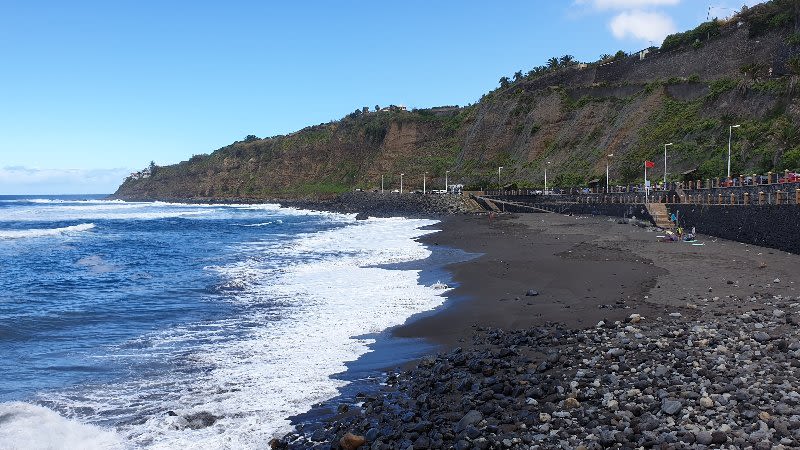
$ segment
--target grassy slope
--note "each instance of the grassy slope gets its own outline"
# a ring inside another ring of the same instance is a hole
[[[621,183],[638,180],[643,159],[661,161],[664,142],[676,143],[670,150],[670,172],[675,174],[697,167],[701,177],[724,175],[729,124],[740,123],[734,143],[733,171],[758,172],[800,167],[800,105],[796,75],[770,76],[765,68],[777,64],[756,53],[709,72],[702,62],[718,56],[719,50],[759,39],[759,45],[772,45],[771,54],[797,55],[796,14],[800,13],[799,0],[783,0],[750,10],[737,18],[748,25],[747,33],[731,22],[708,32],[710,24],[666,39],[667,51],[637,66],[635,58],[626,60],[630,70],[612,82],[597,83],[603,67],[567,68],[528,76],[484,96],[476,105],[442,112],[425,110],[371,113],[305,129],[287,136],[238,142],[207,155],[199,155],[179,164],[158,168],[152,178],[125,181],[116,194],[124,198],[266,198],[332,194],[358,188],[377,188],[384,174],[386,187],[399,185],[399,173],[406,173],[405,188],[421,188],[423,171],[434,188],[442,184],[445,170],[451,170],[450,182],[459,181],[476,187],[497,184],[497,166],[503,166],[503,181],[525,186],[542,185],[544,163],[550,161],[550,180],[555,184],[570,185],[605,176],[605,155],[612,152],[612,176]],[[658,68],[660,61],[676,61],[684,76],[675,76]],[[698,35],[710,36],[707,42],[685,45]]]

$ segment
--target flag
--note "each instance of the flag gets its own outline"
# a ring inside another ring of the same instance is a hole
[[[655,165],[655,163],[651,161],[645,161],[645,163],[644,163],[646,168],[653,168]]]

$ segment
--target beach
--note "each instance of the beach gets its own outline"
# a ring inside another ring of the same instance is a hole
[[[757,448],[793,447],[799,444],[800,417],[794,414],[798,399],[798,312],[797,269],[800,255],[698,235],[697,242],[659,242],[659,230],[623,223],[616,218],[547,214],[501,215],[491,223],[486,215],[453,215],[435,226],[443,231],[420,238],[429,246],[455,247],[481,256],[449,266],[455,286],[444,305],[432,313],[420,314],[391,332],[398,338],[421,338],[439,345],[439,352],[386,374],[386,387],[364,396],[316,430],[315,440],[301,431],[273,444],[277,447],[355,448],[340,439],[347,433],[363,437],[370,448],[550,448],[557,446],[599,448],[607,446],[677,448],[682,446],[729,444]]]

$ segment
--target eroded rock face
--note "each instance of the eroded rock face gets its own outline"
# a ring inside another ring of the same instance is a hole
[[[646,318],[633,314],[628,320],[584,330],[569,330],[556,325],[524,330],[477,329],[471,345],[423,359],[415,369],[389,375],[384,393],[370,397],[347,416],[330,420],[322,427],[323,442],[338,443],[345,429],[355,434],[366,433],[365,444],[375,449],[408,448],[500,448],[507,449],[600,448],[619,445],[624,448],[672,448],[719,445],[735,448],[772,448],[773,444],[791,448],[800,446],[800,330],[786,320],[800,312],[800,299],[750,297],[742,303],[766,303],[772,307],[708,316],[687,311],[679,317]],[[298,432],[284,438],[290,448],[309,448],[319,443]],[[757,330],[771,335],[771,340],[754,339]],[[787,313],[777,316],[771,312],[777,308]]]

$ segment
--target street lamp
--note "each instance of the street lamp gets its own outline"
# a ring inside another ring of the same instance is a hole
[[[667,176],[667,147],[673,145],[673,143],[666,143],[668,144],[664,144],[664,187],[666,190]]]
[[[400,194],[402,194],[403,190],[403,178],[404,174],[402,172],[400,175]]]
[[[501,169],[503,169],[503,166],[499,166],[498,169],[498,190],[500,190],[502,189],[501,180]]]
[[[449,192],[448,191],[448,175],[450,171],[448,170],[446,170],[445,175],[445,193]]]
[[[423,194],[426,194],[426,177],[428,172],[424,172],[423,179]]]
[[[610,192],[609,191],[610,181],[609,171],[610,173],[609,166],[610,162],[609,157],[613,157],[613,153],[607,155],[607,163],[606,172],[607,178],[606,189],[606,193]]]
[[[736,125],[731,125],[729,128],[729,140],[728,151],[727,172],[727,178],[730,178],[731,174],[730,168],[731,164],[731,147],[732,133],[732,129],[740,127],[739,123]]]
[[[547,165],[551,164],[550,163],[548,160],[544,168],[544,194],[547,194]]]
[[[381,178],[381,194],[385,193],[384,192],[384,176],[382,173]]]

